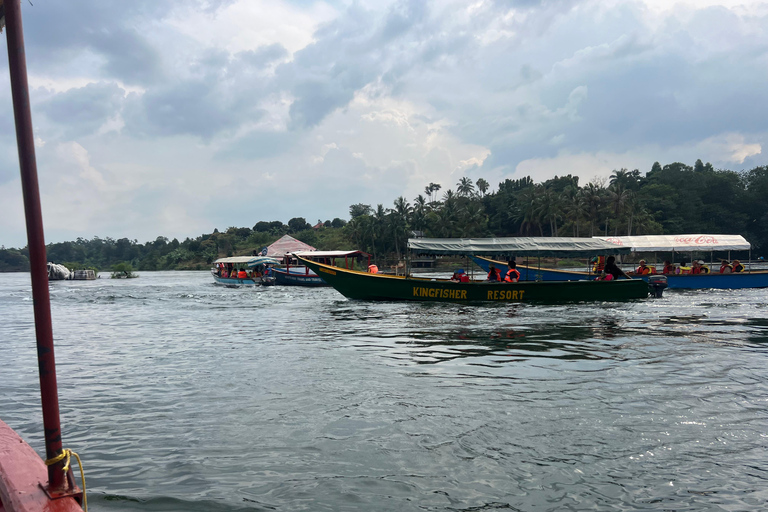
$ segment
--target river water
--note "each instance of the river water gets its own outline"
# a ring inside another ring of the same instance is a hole
[[[663,298],[635,302],[557,306],[348,302],[332,289],[276,287],[231,289],[215,286],[208,272],[142,272],[139,279],[51,283],[51,291],[64,444],[84,459],[90,510],[293,511],[360,511],[764,510],[768,497],[768,290],[668,291]],[[0,273],[0,416],[40,453],[44,453],[29,275]]]

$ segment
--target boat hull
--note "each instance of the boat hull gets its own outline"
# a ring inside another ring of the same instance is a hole
[[[646,298],[648,294],[648,284],[641,280],[551,282],[535,282],[501,283],[482,282],[458,283],[446,280],[373,274],[337,268],[303,260],[308,267],[324,278],[326,282],[347,298],[359,300],[396,300],[469,303],[480,302],[533,303],[545,303],[549,304],[594,301],[622,301]]]
[[[289,286],[298,286],[313,287],[330,286],[325,281],[314,272],[307,273],[302,269],[296,272],[282,269],[272,269],[276,285]]]
[[[764,288],[768,287],[768,272],[759,271],[757,272],[752,272],[729,274],[721,274],[717,273],[693,275],[688,274],[676,275],[674,274],[666,275],[669,289],[704,289],[708,288],[717,289],[733,289]]]
[[[250,278],[243,279],[235,278],[223,278],[213,274],[213,276],[215,283],[223,285],[232,287],[247,286],[255,286],[260,284],[260,282],[256,282]]]
[[[731,289],[764,288],[768,287],[768,271],[757,271],[726,274],[713,273],[707,274],[663,274],[667,277],[668,289]],[[547,269],[536,269],[518,265],[522,280],[538,280],[542,281],[569,280],[588,280],[596,278],[595,274],[584,272]],[[480,257],[472,257],[473,261],[487,272],[491,263],[503,272],[506,267],[506,262],[496,261]],[[648,276],[637,276],[647,282]]]

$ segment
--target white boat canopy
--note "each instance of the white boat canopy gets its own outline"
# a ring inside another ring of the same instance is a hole
[[[587,256],[611,254],[627,254],[631,252],[631,248],[592,238],[564,237],[509,237],[505,238],[430,238],[408,239],[408,248],[415,253],[424,254],[461,255],[467,256],[478,255],[515,256],[519,255],[560,256]]]
[[[355,256],[362,255],[369,255],[359,250],[354,250],[352,251],[301,251],[290,253],[292,254],[306,259],[317,258],[338,258]]]
[[[739,235],[721,235],[691,234],[689,235],[659,235],[637,236],[603,237],[593,237],[595,238],[629,248],[634,252],[678,252],[711,251],[751,250],[750,243],[743,237]]]
[[[224,264],[244,264],[250,267],[252,267],[263,264],[277,265],[281,262],[277,259],[264,256],[237,256],[233,257],[219,258],[212,263],[217,264],[223,263]]]

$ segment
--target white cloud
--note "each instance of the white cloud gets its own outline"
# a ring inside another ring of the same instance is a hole
[[[747,143],[743,135],[736,133],[728,133],[708,138],[697,145],[703,160],[721,161],[742,164],[749,157],[762,154],[762,147],[760,143]]]
[[[768,106],[766,63],[768,3],[749,0],[532,2],[436,0],[425,2],[302,2],[235,0],[208,11],[183,2],[120,5],[84,0],[91,8],[80,10],[105,30],[64,34],[48,28],[72,13],[57,3],[26,18],[34,119],[40,171],[49,240],[92,235],[152,239],[159,235],[182,237],[232,225],[253,225],[257,220],[346,217],[350,203],[389,204],[400,194],[411,200],[431,181],[453,189],[462,175],[488,180],[494,188],[503,179],[531,175],[536,181],[571,172],[585,181],[623,167],[649,170],[652,163],[711,161],[715,167],[766,165]],[[17,179],[12,121],[0,118],[0,245],[24,245],[23,229],[10,229],[20,218],[13,186]],[[10,90],[0,83],[0,99],[10,106]],[[155,21],[137,30],[136,23],[152,14]]]

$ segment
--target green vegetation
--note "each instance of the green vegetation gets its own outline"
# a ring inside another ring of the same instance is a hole
[[[112,271],[111,278],[115,279],[118,278],[135,278],[139,276],[133,272],[133,268],[130,263],[125,262],[121,262],[116,264],[112,266]]]
[[[474,181],[463,176],[453,190],[432,182],[410,203],[404,196],[395,199],[390,209],[382,205],[354,204],[349,207],[350,222],[337,218],[311,226],[304,218],[296,217],[284,224],[280,221],[259,221],[252,227],[233,227],[182,241],[159,236],[156,240],[142,244],[130,239],[94,238],[51,244],[47,248],[49,261],[65,261],[77,268],[107,268],[124,261],[139,270],[207,269],[215,259],[225,256],[254,254],[287,233],[321,250],[360,249],[371,253],[380,265],[401,259],[412,231],[419,231],[429,237],[544,236],[578,236],[701,233],[743,235],[754,245],[758,255],[768,248],[768,165],[741,172],[716,169],[698,159],[693,167],[677,162],[662,167],[657,161],[645,176],[638,170],[616,169],[607,181],[594,180],[580,187],[578,177],[567,175],[536,183],[529,177],[501,182],[495,192],[483,178]],[[27,250],[1,248],[0,253],[0,271],[28,270]]]

